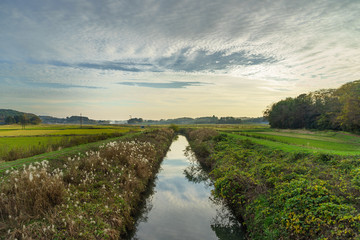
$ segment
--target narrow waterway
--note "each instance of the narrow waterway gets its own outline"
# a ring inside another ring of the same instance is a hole
[[[215,239],[227,240],[244,239],[243,232],[240,225],[231,213],[220,201],[216,201],[212,198],[211,191],[212,187],[207,175],[201,168],[195,160],[193,155],[185,152],[188,142],[184,136],[179,136],[172,144],[168,153],[161,166],[161,170],[158,174],[152,193],[147,199],[142,213],[137,222],[136,231],[134,235],[131,239],[136,240],[166,240],[185,239],[189,240],[194,239],[208,240]]]

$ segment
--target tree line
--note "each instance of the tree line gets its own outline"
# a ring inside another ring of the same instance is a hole
[[[126,122],[129,124],[249,124],[264,123],[266,120],[262,117],[253,118],[245,117],[241,118],[228,116],[229,117],[218,117],[214,115],[213,116],[203,117],[193,118],[185,117],[172,119],[150,120],[145,120],[142,118],[131,118]]]
[[[23,115],[7,116],[5,119],[5,124],[23,124],[21,125],[28,124],[37,124],[41,123],[41,119],[37,116],[33,115],[34,116],[28,116],[24,114]]]
[[[36,115],[31,113],[27,113],[21,112],[15,110],[9,109],[0,109],[0,124],[23,124],[21,125],[30,124],[37,124],[41,123],[41,119]]]
[[[339,89],[324,89],[306,94],[302,94],[294,98],[290,97],[273,104],[264,111],[264,116],[268,121],[271,127],[276,128],[285,128],[296,129],[301,128],[325,130],[326,129],[337,130],[341,130],[353,132],[360,132],[360,80],[359,80],[343,84]]]

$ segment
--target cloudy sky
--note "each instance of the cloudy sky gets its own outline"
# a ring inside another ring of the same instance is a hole
[[[0,0],[0,108],[7,108],[44,115],[63,117],[82,114],[95,119],[128,119],[129,115],[150,119],[209,116],[260,116],[267,106],[281,99],[323,88],[335,88],[346,82],[360,79],[360,0],[165,0]]]

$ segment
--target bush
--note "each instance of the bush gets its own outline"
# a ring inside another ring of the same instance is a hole
[[[302,238],[319,238],[317,237],[336,239],[343,239],[358,236],[360,228],[360,217],[355,208],[345,203],[344,199],[332,193],[328,188],[326,181],[318,179],[314,180],[298,179],[275,187],[275,191],[272,198],[275,207],[274,210],[280,212],[281,218],[277,219],[278,223],[292,235]]]

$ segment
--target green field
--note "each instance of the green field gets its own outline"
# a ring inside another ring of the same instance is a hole
[[[32,125],[26,126],[26,129],[21,129],[21,126],[17,125],[5,125],[0,127],[0,162],[7,161],[11,161],[20,158],[28,157],[42,153],[49,152],[60,148],[74,146],[81,144],[102,140],[119,136],[129,132],[137,132],[141,130],[139,126],[109,125],[105,126],[93,125],[86,125],[81,128],[77,125]]]
[[[282,130],[266,128],[249,128],[247,129],[242,129],[231,131],[226,130],[225,132],[231,132],[232,135],[242,139],[248,139],[253,141],[256,143],[273,148],[282,150],[287,152],[298,151],[312,153],[322,153],[340,155],[360,155],[360,136],[344,132],[326,131],[291,130]]]
[[[141,128],[134,126],[122,126],[118,125],[108,126],[102,126],[94,125],[84,126],[81,128],[77,125],[39,125],[27,126],[26,129],[21,129],[21,126],[17,125],[5,125],[0,127],[0,137],[17,136],[54,136],[65,135],[90,135],[99,134],[118,133],[122,133],[127,132],[131,130],[138,130]]]

